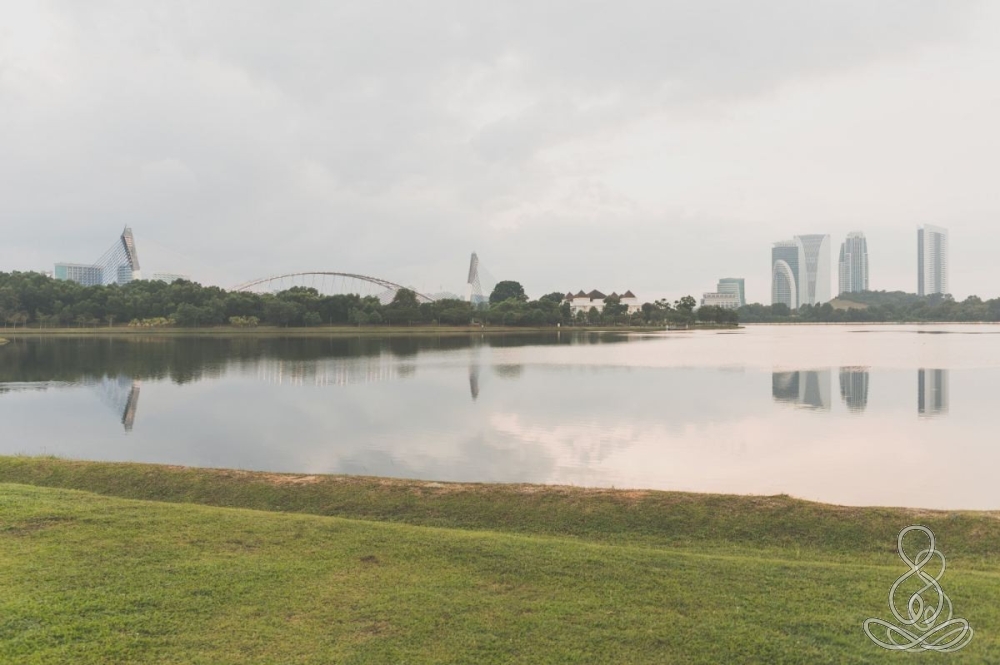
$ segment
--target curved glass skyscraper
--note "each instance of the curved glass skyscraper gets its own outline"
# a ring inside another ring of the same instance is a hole
[[[795,241],[783,241],[774,243],[772,250],[772,304],[785,304],[791,309],[796,309],[798,305],[798,287],[799,281],[800,247]]]
[[[772,304],[783,303],[794,309],[806,304],[813,305],[830,301],[831,260],[830,251],[830,236],[823,234],[809,234],[811,235],[794,236],[793,240],[774,243],[772,250]]]

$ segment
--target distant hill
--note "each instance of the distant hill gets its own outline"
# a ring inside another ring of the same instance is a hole
[[[838,297],[828,302],[835,310],[862,309],[866,309],[870,306],[867,304],[844,299]]]
[[[841,294],[831,302],[835,309],[845,309],[849,307],[862,308],[869,306],[905,308],[913,307],[920,304],[935,305],[945,300],[949,300],[951,296],[943,296],[939,294],[928,296],[920,296],[914,293],[898,291],[864,291],[866,292],[845,293]],[[838,303],[844,303],[843,307],[838,307]]]

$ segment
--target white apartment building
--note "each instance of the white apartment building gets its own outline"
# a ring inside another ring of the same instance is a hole
[[[629,289],[620,295],[612,292],[609,296],[597,290],[586,293],[582,290],[575,294],[568,292],[563,300],[570,303],[572,316],[581,311],[587,313],[592,307],[602,311],[604,307],[604,300],[608,297],[617,296],[621,304],[628,306],[628,314],[632,314],[641,310],[641,304],[638,298]]]

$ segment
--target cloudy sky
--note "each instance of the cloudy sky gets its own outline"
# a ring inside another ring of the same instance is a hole
[[[951,229],[951,288],[956,297],[1000,295],[996,256],[1000,241],[1000,3],[944,0],[712,0],[331,2],[153,1],[10,2],[0,3],[0,270],[51,269],[53,261],[94,261],[128,224],[134,228],[144,271],[187,272],[200,281],[228,286],[259,276],[306,269],[363,272],[431,291],[462,291],[469,254],[475,250],[494,277],[519,279],[533,297],[552,290],[632,288],[643,300],[712,290],[718,276],[745,276],[749,300],[769,301],[769,244],[802,233],[831,233],[835,252],[847,231],[863,230],[869,238],[872,288],[916,290],[916,226],[931,222]]]

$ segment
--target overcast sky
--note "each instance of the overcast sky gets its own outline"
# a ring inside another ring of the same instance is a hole
[[[833,261],[846,232],[860,229],[868,235],[872,289],[916,291],[916,226],[935,223],[951,229],[951,289],[956,296],[1000,296],[1000,39],[1000,3],[918,0],[622,1],[357,2],[143,1],[11,2],[0,3],[0,270],[51,270],[55,261],[93,262],[129,223],[134,230],[144,271],[183,272],[202,282],[229,286],[256,277],[302,269],[362,272],[432,291],[462,291],[470,253],[475,250],[496,279],[519,279],[533,297],[552,290],[634,290],[644,301],[712,290],[719,276],[744,276],[749,300],[770,302],[770,243],[804,233],[831,233]]]

